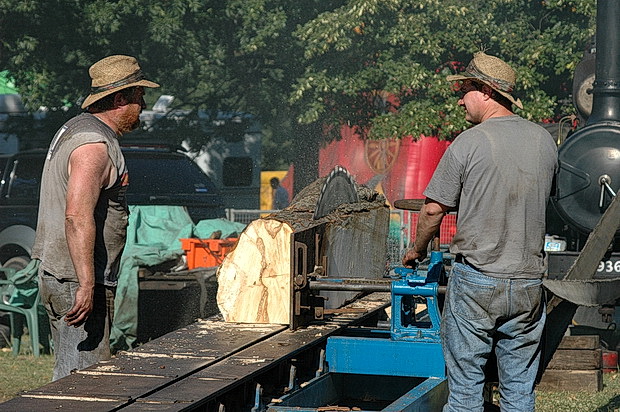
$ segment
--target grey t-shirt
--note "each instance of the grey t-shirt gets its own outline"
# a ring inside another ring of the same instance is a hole
[[[124,158],[114,131],[92,114],[84,113],[68,121],[56,134],[49,148],[42,176],[38,222],[32,256],[41,260],[41,268],[59,279],[78,280],[69,252],[65,232],[65,213],[68,175],[68,164],[71,154],[76,148],[88,143],[106,143],[109,156],[116,170],[117,178],[110,186],[102,189],[94,212],[96,231],[94,258],[95,282],[109,286],[116,286],[120,260],[125,243],[128,220],[128,209],[125,196],[128,183],[128,174]]]
[[[424,193],[427,197],[450,207],[458,207],[457,230],[450,247],[452,253],[462,255],[481,272],[491,276],[517,278],[540,278],[545,270],[543,246],[545,230],[545,212],[557,163],[557,147],[551,135],[543,128],[516,115],[491,118],[461,133],[447,149]]]

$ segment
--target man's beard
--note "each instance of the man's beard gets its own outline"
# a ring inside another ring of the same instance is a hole
[[[123,134],[129,132],[139,127],[140,123],[139,115],[141,110],[128,110],[122,114],[118,121],[117,125],[119,134]]]

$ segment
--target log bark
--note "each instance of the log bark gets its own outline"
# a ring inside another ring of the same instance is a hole
[[[302,190],[293,200],[290,206],[283,210],[252,222],[241,234],[234,250],[228,254],[218,269],[218,287],[217,302],[224,319],[229,322],[290,324],[292,286],[291,282],[293,235],[325,224],[323,255],[327,263],[325,270],[328,277],[382,277],[386,271],[387,253],[386,243],[389,223],[389,209],[383,196],[364,186],[358,187],[359,203],[341,205],[338,209],[317,221],[312,218],[321,187],[325,179],[321,178]],[[356,295],[350,292],[322,292],[329,298],[325,308],[337,308]]]

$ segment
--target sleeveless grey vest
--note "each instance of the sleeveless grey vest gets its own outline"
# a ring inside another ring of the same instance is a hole
[[[108,154],[117,172],[117,179],[109,188],[102,188],[95,210],[96,235],[94,256],[95,282],[109,286],[116,286],[122,252],[125,244],[128,218],[128,210],[125,195],[128,183],[128,174],[124,158],[115,133],[104,123],[91,114],[85,113],[73,118],[63,125],[56,134],[49,148],[42,175],[38,221],[32,257],[41,260],[41,268],[57,278],[77,281],[77,276],[69,252],[65,232],[65,211],[68,177],[68,163],[71,152],[84,144],[104,142],[108,148]]]

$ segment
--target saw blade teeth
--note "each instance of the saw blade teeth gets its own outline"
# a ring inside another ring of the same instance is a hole
[[[342,172],[343,168],[340,166],[336,166],[331,172],[329,176],[329,178],[332,178],[337,174],[341,172]]]
[[[357,186],[353,177],[343,166],[337,165],[330,171],[321,187],[313,219],[317,219],[330,213],[340,204],[358,202],[359,198],[357,194]],[[340,193],[326,193],[331,190],[336,190]]]

